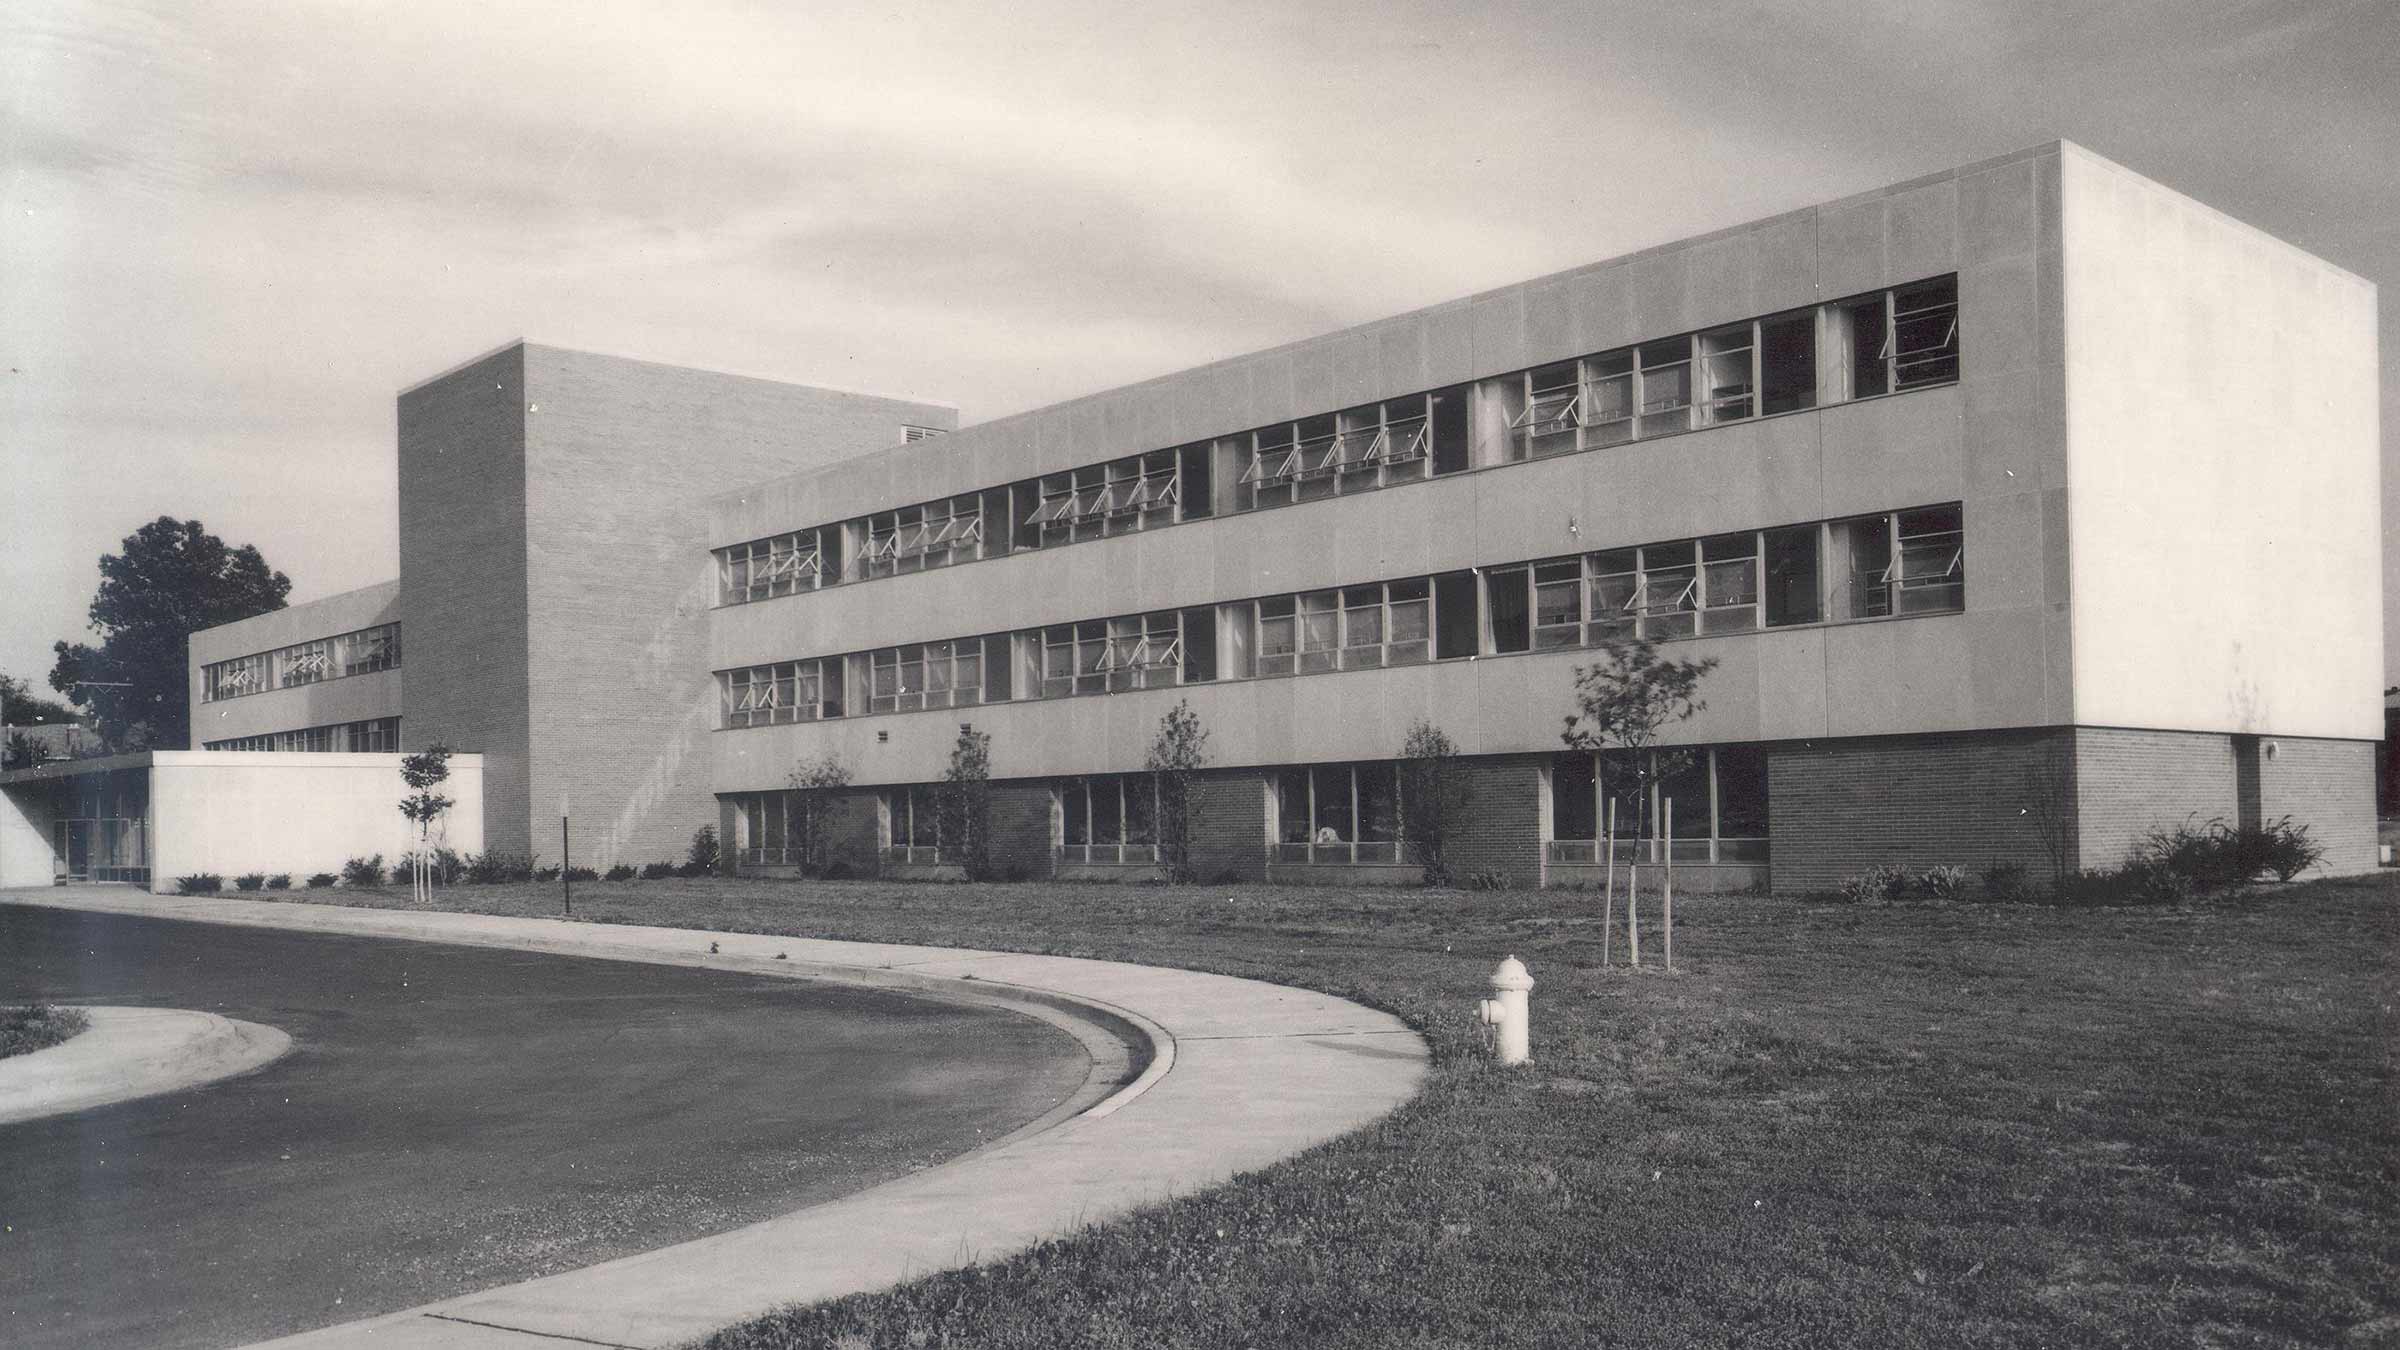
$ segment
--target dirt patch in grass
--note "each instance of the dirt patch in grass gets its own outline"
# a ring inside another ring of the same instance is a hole
[[[89,1028],[89,1014],[78,1008],[35,1004],[31,1005],[0,1007],[0,1059],[34,1052],[60,1044]]]
[[[1423,1095],[1382,1123],[1219,1189],[1074,1234],[1006,1260],[729,1328],[712,1346],[1856,1346],[2387,1345],[2400,1318],[2395,1054],[2400,1054],[2400,884],[2383,877],[2319,882],[2180,908],[1858,907],[1750,897],[1680,901],[1676,975],[1601,968],[1593,897],[1567,893],[675,881],[578,884],[578,919],[1035,951],[1182,966],[1317,988],[1396,1012],[1427,1035],[1438,1061]],[[1502,1072],[1483,1061],[1470,1011],[1494,962],[1514,951],[1534,972],[1534,1067]],[[516,914],[556,913],[555,885],[446,889],[436,906]],[[405,892],[292,897],[405,908]]]

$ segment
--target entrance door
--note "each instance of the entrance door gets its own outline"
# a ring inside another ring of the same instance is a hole
[[[70,880],[86,880],[90,877],[91,821],[77,819],[59,823],[64,835],[62,852],[66,862],[67,874]]]

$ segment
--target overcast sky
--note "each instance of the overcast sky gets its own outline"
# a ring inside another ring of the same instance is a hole
[[[406,385],[514,338],[948,403],[970,423],[2064,137],[2304,247],[2383,286],[2384,427],[2400,408],[2400,4],[2233,0],[1749,0],[1745,3],[1267,5],[730,3],[60,3],[6,0],[0,28],[0,669],[45,686],[53,640],[83,637],[98,555],[162,512],[259,546],[304,601],[396,575],[394,394]],[[2386,482],[2387,558],[2400,511]]]

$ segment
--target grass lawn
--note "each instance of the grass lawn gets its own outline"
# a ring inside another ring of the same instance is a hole
[[[2400,1094],[2395,1094],[2400,886],[2391,876],[2314,883],[2178,908],[1871,907],[1752,897],[1679,902],[1678,975],[1599,969],[1597,897],[1572,893],[676,881],[577,884],[578,918],[1048,952],[1184,966],[1322,989],[1399,1013],[1428,1036],[1438,1061],[1423,1095],[1381,1124],[1206,1194],[1090,1229],[995,1264],[777,1316],[719,1334],[713,1346],[1394,1346],[2400,1346]],[[1534,972],[1533,1067],[1503,1072],[1482,1060],[1470,1011],[1493,964],[1514,951]],[[517,914],[556,913],[556,884],[446,889],[439,907]],[[335,892],[290,898],[404,908],[407,892]]]
[[[89,1028],[89,1014],[78,1008],[35,1004],[0,1007],[0,1059],[34,1052],[59,1044]]]

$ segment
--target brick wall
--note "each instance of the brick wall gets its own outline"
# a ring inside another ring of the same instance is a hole
[[[1205,771],[1195,776],[1192,786],[1191,864],[1195,877],[1210,882],[1228,873],[1245,880],[1264,881],[1265,875],[1266,814],[1266,781],[1263,769]]]
[[[1458,770],[1463,783],[1461,820],[1452,828],[1446,854],[1454,875],[1462,882],[1476,872],[1496,871],[1506,875],[1514,885],[1535,886],[1541,883],[1544,846],[1541,836],[1544,804],[1543,756],[1492,756],[1461,759]]]
[[[399,599],[405,676],[402,745],[412,751],[436,742],[484,756],[485,846],[495,853],[557,855],[555,802],[544,803],[548,832],[532,828],[525,553],[524,374],[522,349],[511,347],[399,396],[397,414],[399,542],[403,582]]]
[[[2142,835],[2190,821],[2196,828],[2220,820],[2232,825],[2241,817],[2234,738],[2223,734],[2119,728],[2079,727],[2074,729],[2079,865],[2087,870],[2120,867]]]
[[[2343,874],[2372,871],[2377,867],[2377,837],[2374,792],[2376,748],[2375,742],[2268,737],[2276,752],[2270,757],[2262,756],[2260,766],[2260,810],[2266,822],[2287,815],[2310,828],[2310,837],[2327,850],[2316,874]]]
[[[902,423],[951,426],[953,413],[938,407],[535,346],[514,346],[401,396],[399,417],[403,635],[408,678],[403,736],[412,749],[436,738],[487,755],[487,839],[500,851],[553,850],[560,803],[572,806],[575,854],[597,865],[682,854],[694,829],[715,818],[706,749],[717,715],[714,675],[707,668],[706,612],[714,603],[714,564],[706,548],[707,501],[714,492],[898,443]]]
[[[2070,739],[2056,729],[1775,743],[1768,748],[1772,883],[1779,891],[1829,889],[1843,877],[1879,862],[1916,869],[1945,864],[1977,869],[1999,862],[2019,862],[2038,878],[2052,870],[2033,820],[2036,812],[2049,808],[2064,820],[2070,860],[2076,804]],[[2033,787],[2047,767],[2058,786],[2045,795]]]
[[[1037,781],[993,783],[990,792],[990,853],[992,867],[999,878],[1019,874],[1029,879],[1047,879],[1053,874],[1052,839],[1052,793],[1049,783]]]
[[[827,811],[825,823],[828,841],[828,867],[845,867],[853,877],[870,877],[880,874],[882,843],[879,804],[875,793],[867,791],[852,791],[838,794]]]

